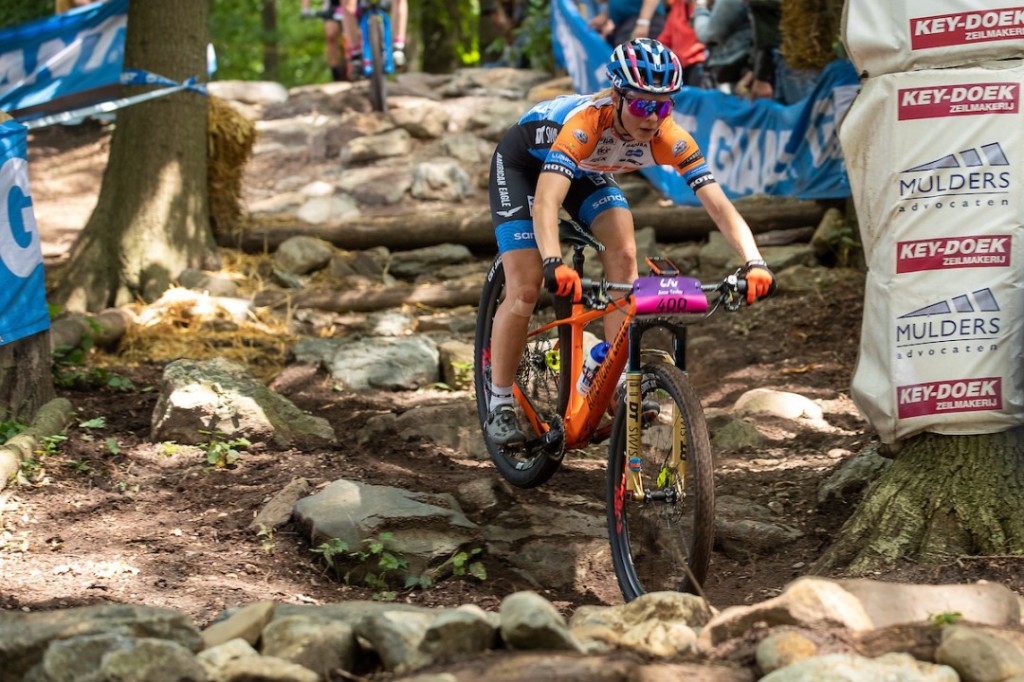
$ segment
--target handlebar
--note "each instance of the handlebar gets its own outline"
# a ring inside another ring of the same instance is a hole
[[[711,314],[721,305],[731,312],[737,310],[745,300],[747,285],[745,273],[739,271],[714,282],[703,282],[687,277],[641,277],[633,283],[623,283],[581,278],[584,302],[588,307],[600,308],[609,305],[608,292],[636,293],[643,287],[643,295],[649,304],[639,314],[668,314],[693,312]],[[666,301],[674,301],[678,304],[687,297],[696,294],[697,287],[704,295],[718,293],[709,311],[707,299],[698,294],[697,298],[705,299],[697,305],[703,309],[688,309],[685,302],[680,305],[656,306],[657,310],[648,310],[652,298],[661,298]],[[683,283],[695,288],[688,292],[674,284]],[[664,292],[654,293],[651,289],[662,289]],[[653,285],[649,284],[652,280],[657,280]]]

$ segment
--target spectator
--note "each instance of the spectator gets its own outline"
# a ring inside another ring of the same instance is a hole
[[[694,0],[694,9],[691,21],[697,37],[708,49],[706,66],[718,87],[728,93],[734,93],[742,90],[751,76],[751,52],[753,44],[753,29],[747,7],[742,0]]]
[[[688,86],[703,88],[711,88],[715,85],[709,79],[709,74],[706,68],[707,51],[704,44],[699,41],[692,25],[693,7],[689,0],[666,0],[670,3],[665,28],[656,39],[675,53],[683,68],[683,83]]]
[[[661,0],[608,0],[607,4],[598,6],[598,14],[588,22],[589,26],[598,31],[613,47],[633,39],[657,36],[664,30],[666,19],[665,9]]]
[[[501,53],[487,62],[485,66],[511,66],[522,68],[528,67],[528,61],[522,48],[523,38],[516,38],[515,29],[519,27],[525,16],[525,0],[484,0],[481,4],[481,45],[489,54],[494,54],[497,50],[491,46],[496,43],[501,46]]]
[[[816,83],[818,71],[810,69],[794,69],[788,66],[779,49],[781,45],[781,34],[780,25],[782,8],[780,0],[746,0],[749,5],[753,31],[753,79],[750,89],[750,98],[769,98],[784,104],[794,104],[809,95]]]
[[[334,81],[351,80],[350,74],[346,74],[345,66],[343,62],[343,53],[341,40],[342,36],[342,11],[340,5],[340,0],[328,0],[323,7],[323,22],[325,38],[325,58]],[[312,0],[301,0],[301,11],[303,15],[308,15],[312,12],[315,17],[315,12],[311,7]],[[358,35],[358,26],[355,31]]]

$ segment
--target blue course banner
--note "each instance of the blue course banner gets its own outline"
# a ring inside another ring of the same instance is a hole
[[[802,101],[789,106],[763,99],[751,101],[717,91],[686,87],[675,97],[674,118],[696,139],[720,185],[732,199],[754,193],[810,199],[843,198],[851,195],[836,128],[859,88],[856,70],[848,60],[835,60],[823,70],[812,93]],[[613,48],[587,25],[572,0],[552,0],[552,31],[556,59],[568,72],[578,93],[594,93],[610,86],[604,69]],[[700,203],[681,177],[671,167],[655,167],[639,171],[676,204],[693,205]]]
[[[68,95],[118,83],[123,63],[128,0],[107,0],[0,31],[0,110],[13,111],[35,106]]]
[[[24,126],[12,120],[0,125],[0,345],[46,330],[51,326],[45,296],[43,260],[39,234],[34,216],[28,181],[27,132]]]

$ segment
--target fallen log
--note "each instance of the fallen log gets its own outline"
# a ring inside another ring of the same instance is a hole
[[[305,308],[313,308],[338,313],[368,312],[399,307],[405,305],[418,305],[427,307],[448,308],[478,304],[483,281],[483,276],[475,278],[466,278],[451,282],[414,287],[402,286],[391,286],[379,289],[348,291],[333,289],[307,289],[292,293],[270,290],[258,293],[253,302],[258,306]]]
[[[395,250],[405,250],[448,243],[461,244],[471,247],[494,247],[494,235],[488,211],[475,207],[389,216],[362,217],[339,224],[312,225],[293,220],[254,220],[237,235],[219,237],[220,245],[250,253],[273,252],[285,239],[300,235],[318,237],[342,249],[359,250],[382,246]],[[702,207],[677,206],[663,207],[652,204],[638,206],[632,210],[637,228],[654,227],[658,242],[669,243],[704,239],[715,227]],[[819,225],[826,207],[817,201],[783,200],[756,199],[736,202],[754,233]]]

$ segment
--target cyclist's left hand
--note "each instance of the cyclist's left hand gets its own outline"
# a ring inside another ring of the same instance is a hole
[[[747,262],[745,266],[747,285],[747,303],[752,304],[757,300],[764,299],[773,293],[776,288],[776,280],[773,272],[763,260],[758,259]]]

